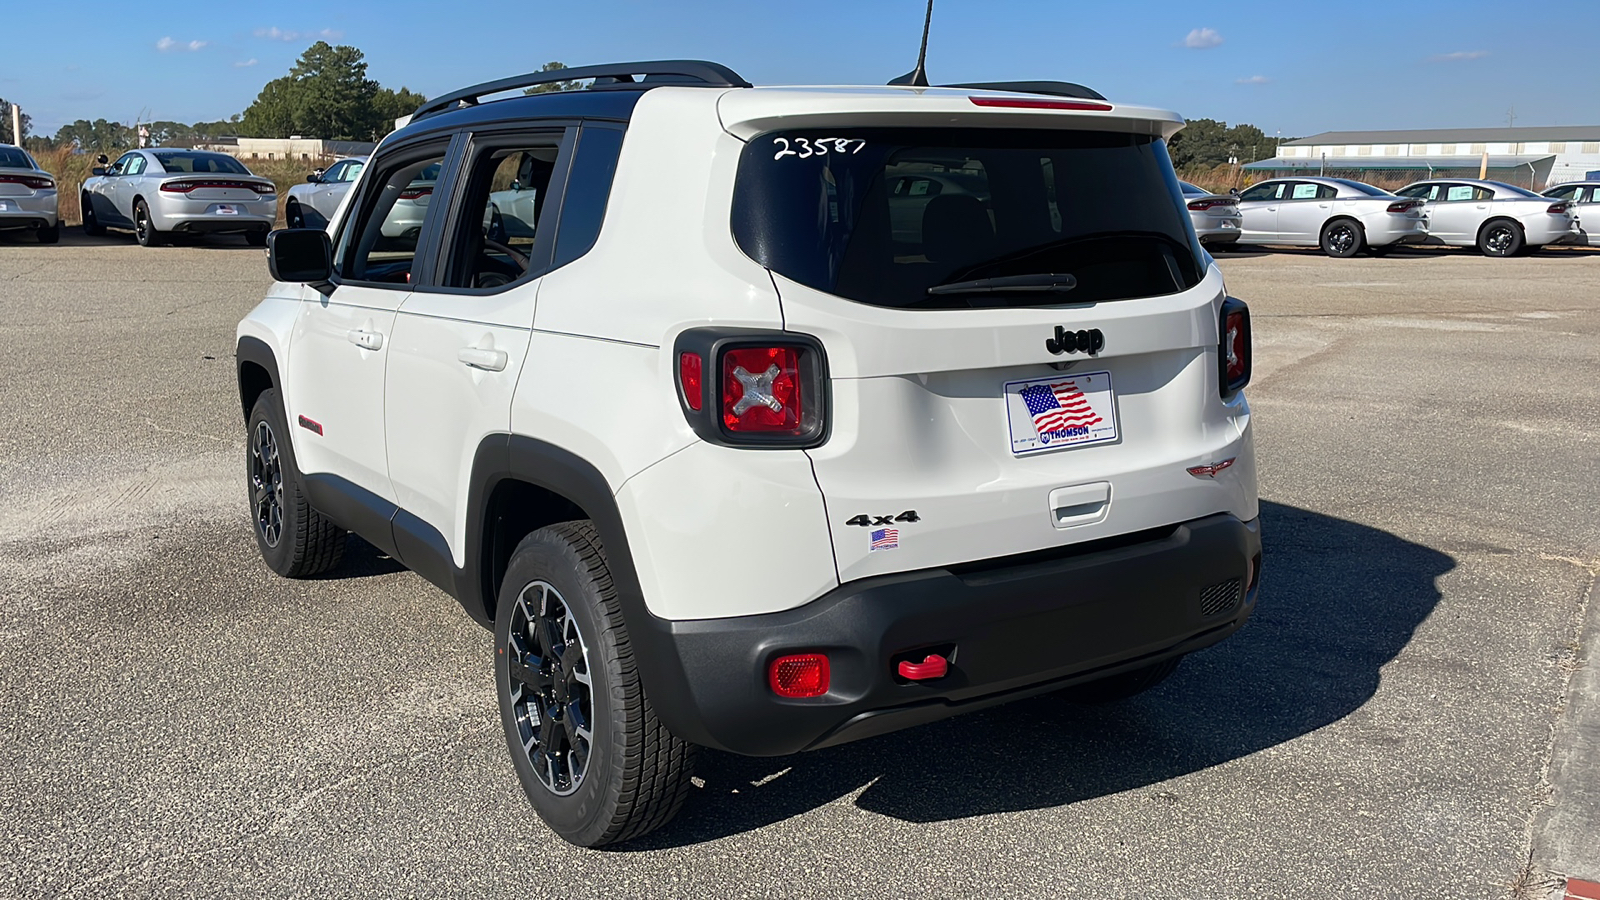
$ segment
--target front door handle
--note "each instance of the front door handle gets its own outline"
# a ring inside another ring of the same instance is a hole
[[[474,347],[466,347],[458,350],[458,360],[470,367],[488,371],[499,372],[506,368],[508,361],[508,354],[503,350]]]
[[[383,346],[383,337],[381,333],[364,329],[355,329],[347,332],[347,339],[352,343],[364,349],[376,351]]]

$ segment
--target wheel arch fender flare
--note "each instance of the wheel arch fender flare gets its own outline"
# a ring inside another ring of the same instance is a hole
[[[247,335],[239,338],[236,347],[236,374],[244,421],[248,423],[250,414],[257,398],[266,390],[273,388],[281,388],[282,381],[275,353],[266,342],[257,337]]]
[[[490,501],[504,482],[514,481],[550,492],[580,508],[593,523],[599,536],[641,679],[660,719],[677,735],[692,742],[700,731],[680,699],[688,697],[684,674],[672,638],[672,623],[651,613],[644,599],[619,506],[610,483],[596,466],[565,448],[527,436],[500,434],[484,438],[475,454],[469,492],[465,555],[467,571],[457,574],[458,599],[471,617],[492,627],[497,592],[495,559],[497,553]]]

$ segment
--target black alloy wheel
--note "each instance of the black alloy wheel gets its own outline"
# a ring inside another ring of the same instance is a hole
[[[556,588],[543,580],[528,584],[516,599],[505,651],[509,665],[511,704],[522,748],[532,772],[544,787],[556,796],[569,796],[581,787],[587,774],[594,745],[594,685],[589,669],[588,648],[577,620]]]
[[[1364,243],[1364,236],[1360,227],[1356,222],[1348,219],[1337,219],[1325,225],[1321,237],[1321,247],[1327,256],[1335,258],[1350,258],[1361,250]]]
[[[284,476],[281,457],[278,450],[278,440],[270,421],[263,419],[257,422],[250,444],[250,483],[252,512],[258,536],[268,548],[277,548],[282,539],[284,523]]]
[[[1492,220],[1481,232],[1478,243],[1480,251],[1486,256],[1497,257],[1509,257],[1519,252],[1523,246],[1523,237],[1517,225],[1510,220]]]
[[[136,239],[141,246],[148,247],[160,246],[161,242],[160,234],[154,225],[144,200],[140,200],[135,203],[134,210],[134,232]]]
[[[306,227],[304,215],[301,207],[298,202],[291,202],[286,205],[285,214],[286,224],[288,228],[295,229]]]

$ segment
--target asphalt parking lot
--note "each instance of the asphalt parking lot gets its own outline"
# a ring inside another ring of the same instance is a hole
[[[257,557],[244,508],[242,422],[233,381],[233,328],[269,282],[261,253],[233,240],[155,250],[68,233],[59,247],[0,237],[0,833],[0,895],[22,897],[802,896],[1365,897],[1539,897],[1546,871],[1600,877],[1600,833],[1583,824],[1599,775],[1583,752],[1585,616],[1600,565],[1600,252],[1557,252],[1501,261],[1449,250],[1334,261],[1309,252],[1223,254],[1231,291],[1251,304],[1258,357],[1252,386],[1267,554],[1260,612],[1236,637],[1193,657],[1161,688],[1120,706],[1083,708],[1049,696],[815,754],[773,760],[703,754],[696,789],[674,825],[618,850],[581,852],[552,838],[526,804],[507,759],[492,693],[489,638],[442,593],[358,543],[332,578],[295,583],[273,577]]]

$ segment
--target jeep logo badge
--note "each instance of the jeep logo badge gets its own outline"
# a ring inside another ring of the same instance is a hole
[[[1079,330],[1075,332],[1066,331],[1063,327],[1058,325],[1055,329],[1054,336],[1046,339],[1045,344],[1048,351],[1053,354],[1084,352],[1092,356],[1098,353],[1105,345],[1104,336],[1100,329]]]

